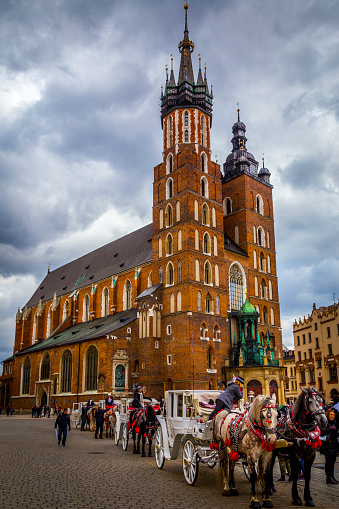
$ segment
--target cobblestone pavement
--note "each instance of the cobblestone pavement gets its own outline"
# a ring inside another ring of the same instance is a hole
[[[20,508],[48,509],[119,508],[140,508],[213,509],[225,508],[242,509],[249,507],[249,484],[240,467],[236,466],[236,480],[239,493],[239,497],[226,498],[221,496],[221,491],[216,482],[217,469],[201,465],[198,478],[195,487],[188,486],[184,479],[181,466],[181,459],[174,461],[166,461],[163,470],[157,469],[154,458],[143,458],[133,455],[131,443],[125,452],[110,439],[94,440],[94,433],[72,429],[68,436],[66,447],[58,446],[54,428],[54,419],[32,419],[27,416],[18,416],[8,417],[0,415],[0,450],[1,458],[0,489],[0,508],[5,509]],[[338,509],[339,485],[326,485],[323,467],[323,457],[318,455],[312,473],[312,492],[317,508],[328,509]],[[272,498],[275,508],[291,508],[291,483],[276,482],[277,492]],[[278,466],[275,466],[275,479],[279,476]],[[339,465],[335,468],[339,479]],[[299,481],[301,495],[303,482]]]

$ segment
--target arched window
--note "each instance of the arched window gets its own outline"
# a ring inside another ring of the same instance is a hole
[[[223,204],[223,209],[224,215],[228,215],[231,214],[232,210],[232,203],[231,199],[227,197],[227,198],[224,199]]]
[[[205,306],[205,312],[208,313],[212,313],[213,311],[213,304],[212,299],[210,293],[207,293],[206,297]]]
[[[46,337],[46,338],[50,336],[51,332],[52,316],[52,306],[50,306],[48,311],[47,320]]]
[[[178,231],[178,251],[182,250],[182,231],[180,228]]]
[[[262,227],[258,227],[257,233],[258,245],[264,247],[265,247],[265,233]]]
[[[166,186],[166,199],[169,199],[173,197],[173,181],[171,177],[167,179]]]
[[[201,195],[204,197],[208,198],[208,182],[206,177],[202,177],[201,180]]]
[[[270,279],[269,281],[268,291],[269,295],[269,300],[273,300],[273,296],[272,283]]]
[[[176,203],[176,222],[179,222],[180,220],[180,203],[178,200]]]
[[[159,283],[163,283],[163,270],[161,266],[159,268]]]
[[[214,207],[212,209],[212,226],[215,227],[216,227],[216,211]]]
[[[257,254],[255,250],[253,252],[253,265],[254,269],[257,269]]]
[[[50,357],[48,352],[46,352],[43,357],[41,364],[40,379],[43,380],[48,380],[50,377]]]
[[[177,310],[178,312],[181,311],[181,293],[179,290],[177,293]]]
[[[260,310],[259,305],[256,305],[255,308],[258,314],[259,314],[258,321],[259,323],[260,321]]]
[[[169,116],[167,122],[167,144],[169,147],[172,146],[173,142],[173,134],[172,129],[173,131],[173,125],[172,118],[173,117]]]
[[[215,266],[215,286],[219,286],[219,268],[217,264]]]
[[[61,392],[64,393],[71,392],[72,386],[72,354],[70,350],[66,350],[63,354],[62,358],[61,375]]]
[[[210,221],[209,214],[209,208],[207,204],[205,202],[202,207],[202,224],[205,225],[209,226]]]
[[[121,365],[117,365],[115,369],[115,387],[119,389],[124,389],[126,385],[125,376],[126,375],[125,370],[125,366]]]
[[[200,312],[202,311],[202,295],[200,291],[198,291],[197,296],[197,311]]]
[[[178,265],[178,282],[181,282],[182,280],[182,264],[181,260],[179,260]]]
[[[184,125],[187,126],[189,125],[188,120],[189,122],[189,116],[187,111],[185,111],[184,116]]]
[[[206,231],[203,236],[203,250],[204,254],[211,254],[211,242],[209,234]]]
[[[162,256],[162,239],[163,238],[159,237],[158,244],[158,255],[160,259]]]
[[[32,343],[35,343],[36,339],[37,331],[37,311],[34,315],[33,322],[32,339]]]
[[[159,214],[159,228],[162,229],[163,227],[163,211],[164,210],[160,209]]]
[[[207,340],[209,339],[207,335],[208,333],[208,329],[205,323],[204,322],[201,326],[200,330],[201,332],[201,339],[205,339]]]
[[[207,154],[203,153],[201,155],[201,171],[203,172],[207,172],[206,159],[206,155]]]
[[[263,200],[260,194],[259,193],[256,197],[256,210],[259,214],[263,215],[264,211],[263,210]]]
[[[124,286],[123,301],[123,310],[126,310],[131,309],[131,290],[132,292],[131,282],[128,280],[127,279]]]
[[[220,341],[220,330],[219,326],[216,325],[214,328],[213,335],[213,340],[216,341]]]
[[[218,247],[217,238],[218,237],[214,236],[214,256],[218,256]]]
[[[274,311],[272,307],[271,309],[271,325],[274,326],[275,324]]]
[[[235,227],[235,233],[234,240],[236,244],[239,244],[239,228],[237,224]]]
[[[205,262],[204,271],[204,280],[205,284],[212,285],[212,272],[211,265],[208,260]]]
[[[93,391],[97,390],[98,368],[98,352],[95,346],[93,345],[87,350],[86,361],[85,384],[85,391]]]
[[[185,134],[184,132],[185,136],[185,143],[188,143],[189,141],[189,135],[188,130],[185,130]]]
[[[257,242],[256,237],[256,228],[257,227],[253,226],[253,242],[255,243]]]
[[[260,254],[259,267],[261,272],[266,272],[266,264],[265,257],[262,251]]]
[[[263,320],[264,324],[268,324],[268,313],[266,305],[263,309]]]
[[[30,377],[31,365],[29,357],[26,357],[23,363],[22,374],[22,394],[29,394],[30,392]]]
[[[173,242],[172,235],[170,234],[168,234],[166,238],[166,244],[165,242],[166,251],[166,255],[172,255],[173,253]]]
[[[167,158],[166,173],[168,174],[173,172],[173,155],[171,154],[169,154]]]
[[[86,294],[83,301],[83,322],[89,321],[89,298],[88,294]]]
[[[261,292],[260,298],[262,299],[266,299],[267,301],[267,289],[266,284],[264,279],[263,278],[260,284],[260,294]]]
[[[255,296],[257,297],[259,296],[258,283],[258,279],[256,275],[254,280],[255,286]]]
[[[270,273],[271,273],[271,264],[270,255],[267,255],[267,272]]]
[[[198,207],[198,202],[199,201],[195,200],[194,205],[194,218],[197,222],[198,220],[198,214],[199,216]]]
[[[175,297],[173,291],[170,296],[170,313],[174,313],[175,311]]]
[[[267,247],[270,248],[270,236],[268,231],[267,234]]]
[[[207,361],[208,369],[210,370],[214,370],[214,356],[213,349],[210,347],[207,352]]]
[[[109,292],[107,287],[105,287],[102,293],[102,315],[103,317],[108,316],[109,312]]]
[[[199,261],[200,260],[196,259],[196,281],[200,281],[200,266]]]
[[[169,203],[166,208],[165,221],[166,227],[169,227],[173,225],[173,212],[172,207]]]
[[[206,144],[206,125],[205,118],[202,114],[201,117],[201,143],[204,147]]]
[[[174,283],[174,270],[173,265],[171,262],[167,264],[166,271],[166,285],[173,285]]]
[[[230,303],[231,309],[240,309],[244,301],[244,276],[241,268],[239,264],[235,263],[231,265],[230,272]]]
[[[137,359],[134,363],[133,369],[133,373],[138,374],[139,374],[139,362]]]
[[[66,300],[62,314],[62,321],[67,320],[67,319],[69,316],[69,304],[68,300]]]
[[[149,274],[148,279],[148,288],[152,286],[152,270]]]
[[[220,315],[221,310],[220,309],[220,299],[219,295],[217,295],[215,300],[216,308],[216,315]]]
[[[195,231],[195,249],[198,250],[199,250],[199,233],[197,229]]]

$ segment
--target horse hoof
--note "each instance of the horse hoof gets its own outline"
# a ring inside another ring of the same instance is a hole
[[[261,505],[259,501],[252,501],[249,507],[253,509],[260,509],[261,507]]]
[[[274,485],[272,485],[271,489],[274,494],[276,491],[276,489]]]
[[[264,500],[262,506],[266,508],[270,508],[274,507],[274,506],[271,500]]]
[[[150,453],[149,452],[148,457],[153,457],[153,455],[154,454]]]
[[[144,451],[141,455],[141,457],[146,457],[146,453]]]
[[[231,491],[229,490],[225,490],[222,492],[222,496],[231,496]]]
[[[138,454],[140,453],[136,450],[133,450],[133,454]]]
[[[302,505],[302,501],[301,501],[300,497],[296,498],[292,500],[292,505],[296,505],[298,506]]]
[[[305,506],[310,507],[315,507],[315,503],[314,503],[313,499],[307,499],[309,500],[305,500]]]
[[[232,489],[231,487],[231,496],[238,496],[239,494],[237,489]]]

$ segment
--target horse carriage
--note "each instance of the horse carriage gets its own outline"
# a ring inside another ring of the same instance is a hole
[[[81,414],[83,403],[73,403],[73,405],[71,415],[71,419],[74,428],[77,428],[78,425],[81,425]]]
[[[177,459],[179,453],[182,448],[182,466],[185,479],[188,484],[193,486],[197,480],[200,463],[205,464],[212,468],[217,464],[218,451],[209,449],[213,438],[213,428],[212,423],[206,424],[213,407],[209,403],[210,399],[214,401],[220,395],[220,391],[171,390],[165,393],[165,413],[157,416],[159,424],[155,434],[155,460],[158,468],[162,469],[166,459],[171,460]]]
[[[130,406],[133,399],[127,398],[122,398],[117,402],[117,406],[115,410],[116,421],[115,425],[114,436],[115,445],[119,445],[120,440],[122,442],[122,446],[124,451],[126,451],[128,444],[129,432],[127,428],[128,420],[129,422]]]

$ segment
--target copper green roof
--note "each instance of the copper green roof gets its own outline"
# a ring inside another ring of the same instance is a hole
[[[245,314],[253,314],[257,313],[257,312],[254,306],[246,299],[245,303],[242,306],[240,310],[240,313]]]

